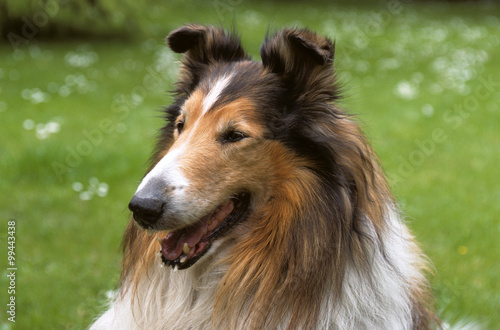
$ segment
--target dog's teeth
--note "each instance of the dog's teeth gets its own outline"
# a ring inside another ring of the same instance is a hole
[[[160,268],[165,268],[165,264],[162,262],[160,266]]]
[[[183,250],[184,254],[188,255],[187,254],[189,253],[190,249],[190,248],[187,243],[184,243]]]
[[[173,271],[176,272],[178,271],[178,267],[177,263],[174,267]]]
[[[182,256],[179,261],[180,261],[181,264],[185,263],[187,260],[187,256]]]

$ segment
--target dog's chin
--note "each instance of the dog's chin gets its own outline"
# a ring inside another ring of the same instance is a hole
[[[170,232],[164,237],[160,237],[159,241],[161,249],[159,254],[165,266],[169,266],[176,270],[186,269],[192,266],[205,256],[215,242],[219,241],[224,237],[238,224],[246,219],[249,212],[250,196],[248,193],[241,193],[230,198],[215,209],[207,214],[194,224]]]

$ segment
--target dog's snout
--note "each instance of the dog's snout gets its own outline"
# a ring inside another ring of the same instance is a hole
[[[128,206],[130,210],[133,214],[134,219],[143,227],[148,228],[152,225],[156,223],[162,215],[165,203],[160,197],[156,196],[141,197],[136,194],[131,200]]]

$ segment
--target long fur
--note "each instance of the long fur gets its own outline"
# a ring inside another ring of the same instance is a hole
[[[234,77],[227,92],[213,106],[221,106],[240,100],[250,100],[265,132],[259,151],[248,156],[258,158],[260,168],[271,180],[264,182],[256,175],[241,179],[247,186],[256,187],[249,217],[211,247],[212,253],[188,269],[177,272],[159,267],[157,234],[150,237],[131,221],[125,233],[123,244],[124,255],[120,290],[108,310],[93,324],[92,329],[421,329],[439,327],[425,275],[428,263],[404,223],[390,192],[377,158],[354,120],[337,106],[339,92],[333,67],[334,43],[305,29],[286,29],[267,35],[261,49],[262,63],[250,61],[235,34],[210,26],[188,25],[171,33],[167,40],[172,50],[184,54],[174,102],[166,111],[167,122],[160,134],[157,150],[152,159],[152,168],[168,151],[174,141],[173,124],[183,104],[199,90],[209,92],[211,80],[231,72]]]

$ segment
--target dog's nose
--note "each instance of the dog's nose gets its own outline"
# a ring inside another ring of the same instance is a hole
[[[131,200],[128,206],[130,210],[133,214],[134,219],[144,228],[148,228],[152,225],[157,222],[161,215],[163,211],[164,206],[164,202],[161,198],[152,196],[150,197],[142,197],[135,194]]]

